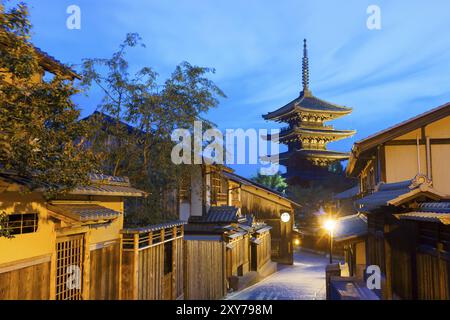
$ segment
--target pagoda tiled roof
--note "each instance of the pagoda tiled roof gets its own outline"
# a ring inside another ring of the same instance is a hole
[[[304,111],[312,113],[329,113],[339,115],[344,115],[349,113],[353,110],[351,108],[334,104],[318,98],[310,94],[306,95],[302,93],[301,95],[284,106],[278,109],[263,116],[264,120],[278,120],[283,117],[288,115],[296,111]]]
[[[328,159],[343,160],[347,159],[349,157],[349,153],[329,150],[304,149],[299,149],[301,150],[297,150],[288,152],[280,153],[279,156],[280,161],[286,160],[292,157],[293,156],[299,156],[303,158],[321,158]]]
[[[294,135],[308,135],[327,136],[331,135],[336,136],[346,137],[354,135],[357,132],[354,130],[340,130],[334,129],[330,127],[319,127],[315,128],[309,127],[295,127],[288,130],[282,130],[280,133],[280,139],[285,138]]]

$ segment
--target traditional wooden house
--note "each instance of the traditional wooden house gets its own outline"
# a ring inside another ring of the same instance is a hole
[[[10,232],[13,238],[0,237],[0,299],[121,299],[121,269],[122,249],[121,244],[124,207],[123,202],[125,197],[144,197],[145,193],[132,187],[127,178],[98,175],[91,175],[91,185],[77,187],[67,193],[54,197],[50,200],[45,197],[45,187],[30,189],[33,180],[3,171],[0,175],[0,210],[6,213],[6,230]]]
[[[255,182],[235,174],[232,169],[221,166],[211,165],[192,165],[191,178],[181,189],[180,200],[180,219],[186,221],[191,217],[206,215],[211,207],[224,206],[233,206],[240,209],[244,216],[251,215],[257,220],[265,223],[271,227],[271,241],[272,261],[289,264],[293,264],[293,255],[292,232],[294,224],[294,208],[301,206],[284,195]],[[288,218],[284,221],[280,218],[284,213]]]
[[[210,208],[207,215],[200,217],[191,217],[186,228],[185,241],[186,245],[185,292],[187,299],[217,299],[223,297],[230,288],[237,290],[268,275],[276,270],[276,265],[270,259],[270,227],[263,223],[255,223],[242,215],[240,209],[232,206],[216,206]]]
[[[359,200],[355,202],[359,211],[367,214],[368,232],[366,246],[366,265],[379,265],[382,272],[383,281],[382,298],[425,299],[449,299],[449,267],[448,228],[446,224],[448,212],[446,199],[450,196],[450,171],[448,165],[448,159],[450,155],[450,104],[446,104],[359,141],[354,145],[347,169],[347,174],[359,178],[360,188]]]

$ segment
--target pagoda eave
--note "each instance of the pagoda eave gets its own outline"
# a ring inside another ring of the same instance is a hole
[[[279,155],[280,160],[291,159],[295,157],[304,158],[319,158],[335,160],[344,160],[349,158],[350,154],[345,152],[340,152],[328,150],[324,149],[325,150],[303,149],[293,151],[281,153]]]

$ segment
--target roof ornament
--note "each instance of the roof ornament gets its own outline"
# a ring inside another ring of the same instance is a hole
[[[410,189],[414,189],[422,186],[431,187],[432,187],[433,183],[431,179],[430,179],[424,174],[419,173],[412,179],[411,184],[409,187]]]
[[[299,94],[302,96],[311,96],[311,92],[309,89],[309,64],[307,48],[307,41],[308,40],[304,39],[303,49],[302,68],[302,79],[303,91]]]

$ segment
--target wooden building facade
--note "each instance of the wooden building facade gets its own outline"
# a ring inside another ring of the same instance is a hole
[[[101,175],[91,175],[92,184],[85,187],[81,186],[52,200],[47,200],[41,189],[27,192],[31,180],[4,171],[0,176],[0,209],[6,213],[6,229],[12,234],[13,238],[0,237],[0,299],[120,299],[121,269],[121,230],[123,226],[123,197],[143,197],[145,193],[130,186],[128,179]]]
[[[277,265],[271,261],[271,250],[270,227],[264,223],[256,223],[241,215],[240,209],[232,206],[222,206],[218,207],[211,207],[206,216],[191,218],[186,228],[185,243],[185,289],[186,299],[220,299],[231,289],[237,290],[241,288],[244,281],[256,281],[275,271]]]
[[[448,159],[450,155],[450,104],[445,104],[356,143],[353,148],[347,171],[350,176],[358,177],[360,185],[359,199],[355,201],[359,211],[367,215],[368,231],[366,243],[366,265],[379,265],[382,272],[383,288],[379,294],[382,299],[449,299],[449,231],[448,227],[450,214],[450,171],[448,165]]]
[[[188,221],[190,217],[200,217],[206,215],[211,207],[232,206],[240,209],[243,216],[253,216],[255,220],[263,222],[271,227],[271,252],[272,260],[280,263],[293,264],[293,246],[292,235],[294,223],[294,209],[300,206],[284,195],[236,174],[230,168],[214,165],[192,165],[191,178],[181,189],[180,200],[180,220]],[[287,222],[282,222],[281,217],[283,213],[289,214],[290,218]]]

